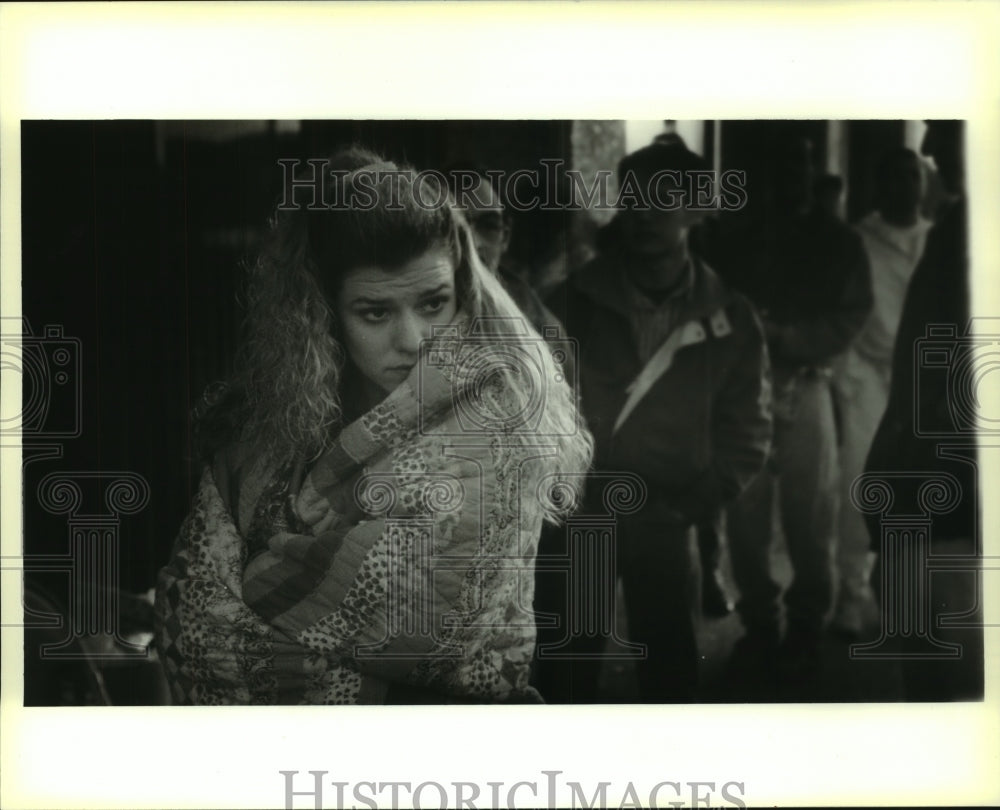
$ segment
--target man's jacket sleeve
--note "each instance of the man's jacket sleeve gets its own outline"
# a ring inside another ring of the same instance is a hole
[[[848,348],[851,342],[865,324],[873,305],[870,264],[862,239],[853,232],[843,246],[843,284],[835,301],[831,301],[829,309],[821,315],[813,315],[783,326],[779,335],[772,344],[776,360],[807,365],[824,364]]]
[[[716,394],[711,412],[711,462],[709,468],[677,500],[677,509],[687,522],[700,523],[710,519],[721,509],[743,492],[762,470],[770,453],[772,437],[771,373],[768,352],[762,326],[751,305],[740,296],[731,308],[736,326],[732,338],[740,341],[740,349],[727,371],[725,380]]]

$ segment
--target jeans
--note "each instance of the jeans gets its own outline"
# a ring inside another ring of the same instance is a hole
[[[775,641],[780,634],[781,588],[772,576],[771,554],[775,536],[774,501],[777,489],[778,513],[794,577],[783,598],[789,631],[819,635],[832,604],[834,580],[833,554],[839,481],[836,436],[831,388],[826,376],[794,377],[776,391],[774,446],[770,464],[728,510],[728,534],[734,579],[741,595],[737,606],[748,635],[758,635]]]
[[[862,596],[868,592],[873,559],[870,549],[871,539],[863,515],[850,500],[850,490],[856,478],[863,473],[867,456],[888,400],[889,388],[889,369],[880,367],[850,349],[844,356],[835,383],[840,406],[842,433],[839,453],[841,473],[839,531],[836,559],[840,584],[840,599],[844,601]]]

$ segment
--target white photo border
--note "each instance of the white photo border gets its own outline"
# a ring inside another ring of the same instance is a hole
[[[989,2],[764,3],[760,2],[578,3],[363,3],[5,4],[0,10],[0,247],[3,316],[20,316],[20,121],[24,119],[543,118],[547,119],[956,118],[967,119],[974,315],[1000,315],[1000,152],[995,148],[1000,134],[1000,8]],[[943,805],[1000,803],[1000,715],[996,682],[1000,629],[986,629],[987,695],[983,703],[711,706],[529,707],[23,709],[20,630],[2,629],[2,807],[284,807],[283,770],[323,770],[338,781],[543,782],[545,769],[586,786],[609,780],[616,807],[626,783],[647,787],[665,781],[744,782],[743,801],[755,805]],[[2,448],[2,556],[20,554],[20,453]],[[986,553],[997,554],[997,507],[983,498]],[[21,614],[20,593],[9,587],[2,592],[4,625]],[[987,573],[986,621],[998,625],[995,583]],[[984,493],[998,480],[996,460],[983,454]],[[20,388],[4,380],[4,401],[20,402]],[[538,804],[525,792],[519,804]]]

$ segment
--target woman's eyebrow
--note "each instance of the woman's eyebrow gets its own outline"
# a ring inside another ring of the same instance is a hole
[[[350,303],[351,306],[363,305],[368,306],[385,306],[391,302],[391,299],[372,297],[361,295],[352,299]]]
[[[386,306],[392,303],[394,299],[391,297],[386,298],[373,295],[360,294],[350,300],[350,306],[362,305],[365,306]],[[449,282],[444,282],[431,288],[417,292],[418,299],[424,299],[437,295],[446,290],[450,290],[453,285]]]
[[[419,298],[423,299],[437,295],[446,290],[450,290],[452,286],[450,282],[444,282],[431,289],[419,292]]]

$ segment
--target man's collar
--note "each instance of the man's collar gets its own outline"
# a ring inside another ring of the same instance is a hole
[[[634,309],[634,305],[623,281],[624,270],[617,257],[604,255],[597,258],[571,276],[570,283],[578,290],[599,304],[618,312],[627,318]],[[690,317],[701,317],[712,313],[729,301],[731,293],[699,256],[691,255],[690,272],[689,303]]]
[[[643,309],[657,309],[690,293],[694,283],[694,266],[693,261],[689,255],[679,277],[671,288],[658,294],[652,294],[636,285],[626,269],[623,273],[623,283],[630,300]]]

